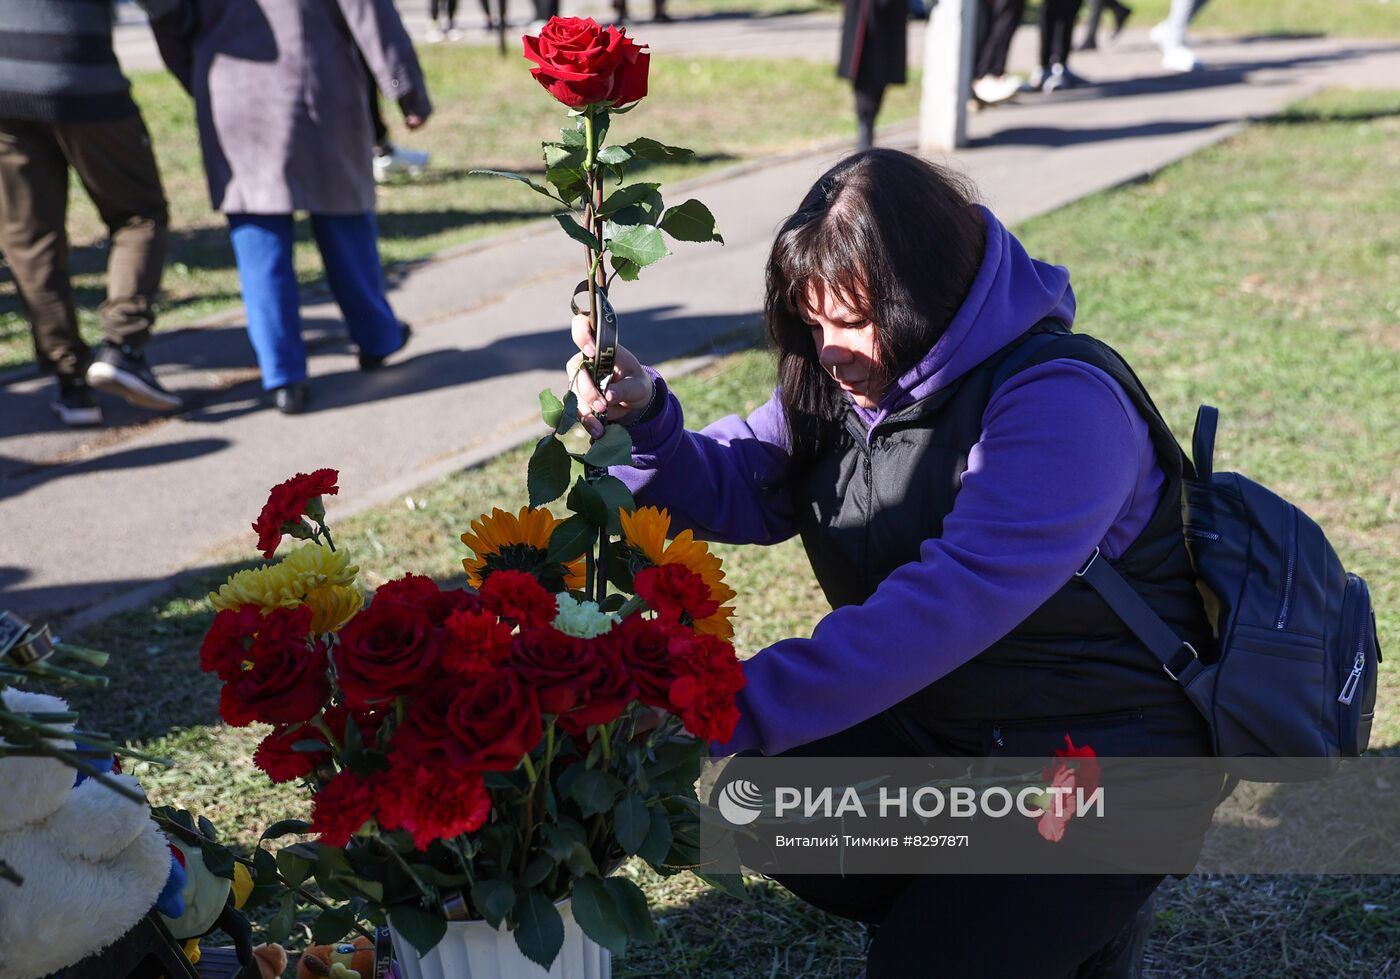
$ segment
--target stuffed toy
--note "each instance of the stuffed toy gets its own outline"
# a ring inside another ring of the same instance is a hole
[[[297,979],[376,979],[376,954],[375,943],[363,936],[356,936],[352,942],[342,942],[329,945],[314,945],[307,948],[299,959],[296,973]]]
[[[199,938],[218,927],[233,939],[240,976],[244,979],[275,979],[285,970],[288,960],[285,950],[278,944],[252,946],[250,924],[238,910],[246,901],[254,886],[251,876],[243,864],[235,863],[233,880],[215,874],[208,869],[199,846],[188,843],[176,835],[171,837],[170,848],[175,855],[184,879],[179,895],[177,915],[162,911],[161,920],[172,936],[183,945],[183,949],[192,964],[199,964],[201,957]]]
[[[32,979],[54,972],[112,944],[141,920],[157,901],[173,871],[165,837],[152,819],[148,806],[123,797],[94,778],[75,785],[73,770],[48,757],[0,757],[0,857],[25,879],[21,886],[0,880],[0,975],[8,979]],[[68,705],[59,697],[9,687],[0,691],[0,698],[8,710],[44,713],[66,713]],[[139,784],[128,776],[116,774],[109,776],[140,792]],[[71,740],[55,743],[69,752],[75,747]],[[72,724],[55,726],[71,731]]]

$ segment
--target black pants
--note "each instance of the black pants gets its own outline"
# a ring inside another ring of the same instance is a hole
[[[458,4],[457,0],[430,0],[430,18],[436,23],[444,13],[450,22],[455,22]]]
[[[1025,12],[1026,0],[983,0],[980,10],[978,28],[978,44],[974,78],[1005,75],[1009,47]]]
[[[1041,37],[1040,54],[1042,68],[1048,68],[1054,64],[1067,65],[1071,48],[1073,27],[1083,0],[1045,0],[1041,11],[1040,26]]]
[[[930,974],[930,965],[936,962],[936,974],[947,979],[987,979],[1030,974],[1056,979],[1091,975],[1105,979],[1130,976],[1149,922],[1138,915],[1163,878],[1157,875],[989,876],[939,875],[890,877],[818,875],[780,875],[773,878],[809,904],[841,917],[878,926],[868,957],[868,979],[893,979]],[[784,752],[785,757],[886,757],[912,754],[909,743],[879,716],[843,732]]]
[[[886,86],[880,85],[857,83],[854,90],[855,106],[858,128],[857,149],[862,150],[873,147],[875,121],[882,103]]]

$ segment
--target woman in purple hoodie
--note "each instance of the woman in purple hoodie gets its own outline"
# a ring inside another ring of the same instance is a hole
[[[681,406],[659,375],[619,348],[616,372],[603,395],[570,363],[580,401],[599,413],[585,423],[596,436],[606,419],[631,428],[635,466],[616,470],[642,503],[668,507],[673,527],[709,540],[771,544],[799,534],[831,608],[809,637],[783,640],[748,659],[735,737],[713,752],[827,756],[1048,756],[1068,735],[1107,756],[1194,756],[1210,754],[1204,722],[1156,659],[1075,574],[1095,553],[1110,561],[1168,623],[1201,650],[1212,642],[1183,541],[1179,506],[1184,456],[1136,377],[1110,347],[1070,330],[1076,307],[1067,269],[1037,261],[951,174],[908,154],[876,149],[847,158],[822,177],[779,231],[768,262],[765,319],[778,359],[777,392],[747,418],[729,416],[697,432],[686,430]],[[1149,899],[1161,876],[993,877],[779,877],[795,894],[828,911],[878,926],[869,953],[870,976],[1003,976],[1032,968],[1041,976],[1128,975],[1151,921]],[[580,316],[573,326],[583,356],[593,353],[589,323]]]

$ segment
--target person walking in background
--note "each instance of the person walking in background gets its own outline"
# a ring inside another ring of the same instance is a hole
[[[1070,71],[1068,65],[1072,42],[1073,28],[1083,0],[1044,0],[1040,14],[1040,68],[1028,84],[1030,88],[1047,93],[1086,84],[1086,80]]]
[[[428,165],[431,156],[426,152],[408,149],[398,146],[389,140],[388,128],[382,112],[382,96],[371,72],[365,65],[367,94],[373,138],[372,164],[375,183],[385,183],[397,175],[420,176]]]
[[[463,36],[456,23],[458,0],[430,0],[430,27],[426,36],[427,42],[456,41],[461,40]],[[489,6],[483,2],[489,29],[493,26]]]
[[[1114,18],[1114,27],[1110,38],[1117,38],[1124,28],[1128,19],[1131,15],[1133,9],[1116,0],[1090,0],[1090,8],[1087,20],[1084,38],[1080,46],[1080,50],[1093,50],[1097,48],[1098,29],[1103,11],[1107,6]]]
[[[153,22],[164,62],[194,97],[202,150],[213,206],[227,214],[251,339],[264,382],[279,410],[289,414],[304,411],[307,395],[307,353],[302,339],[298,289],[293,261],[294,211],[307,211],[330,286],[365,370],[376,368],[408,341],[408,327],[396,318],[388,302],[378,247],[371,155],[372,135],[363,66],[367,65],[381,92],[398,102],[410,130],[422,125],[432,110],[421,68],[392,0],[184,0],[196,8],[192,22],[173,15]]]
[[[1167,19],[1155,26],[1150,33],[1151,39],[1163,52],[1163,66],[1166,70],[1184,73],[1193,71],[1201,67],[1194,52],[1187,42],[1187,34],[1190,24],[1209,0],[1173,0]]]
[[[857,148],[863,150],[873,146],[875,121],[887,86],[907,82],[907,29],[909,6],[907,0],[845,0],[838,77],[852,81],[858,130]]]
[[[982,0],[979,11],[978,28],[978,40],[972,87],[974,96],[982,103],[993,104],[1008,100],[1020,91],[1023,83],[1021,78],[1005,73],[1010,44],[1025,14],[1026,0]]]
[[[86,3],[6,2],[0,9],[0,237],[0,249],[8,263],[29,321],[38,364],[58,379],[53,408],[65,425],[100,425],[103,416],[91,387],[109,391],[140,407],[173,411],[183,403],[155,379],[142,350],[152,331],[168,239],[168,210],[148,132],[113,52],[111,2],[98,0]],[[99,309],[103,341],[95,355],[80,335],[69,268],[66,226],[70,167],[75,171],[110,233],[106,300]],[[167,14],[180,0],[142,0],[152,17]]]

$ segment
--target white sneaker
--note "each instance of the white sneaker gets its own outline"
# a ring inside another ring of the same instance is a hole
[[[464,39],[464,32],[453,23],[447,27],[445,36],[447,41],[452,42],[458,42]]]
[[[446,39],[447,35],[439,26],[433,25],[427,31],[425,37],[425,41],[429,43],[441,43]]]
[[[995,104],[1011,99],[1021,90],[1022,80],[1018,77],[1010,75],[992,76],[988,75],[975,80],[972,85],[973,93],[979,101],[988,104]]]
[[[429,153],[404,149],[391,144],[386,144],[386,153],[374,153],[373,162],[374,180],[379,183],[385,182],[395,175],[402,174],[417,176],[421,174],[427,166],[430,158]]]
[[[1184,44],[1166,46],[1163,50],[1162,66],[1166,70],[1179,73],[1189,73],[1200,69],[1200,64],[1191,48]]]

